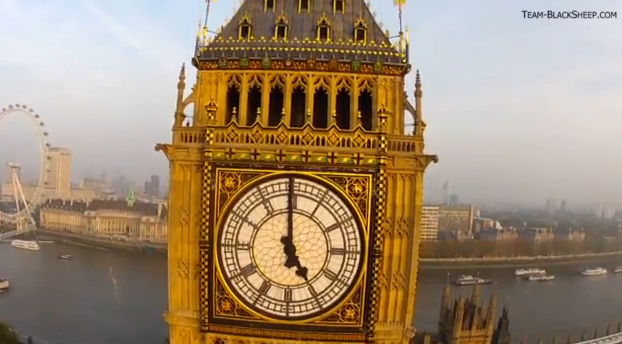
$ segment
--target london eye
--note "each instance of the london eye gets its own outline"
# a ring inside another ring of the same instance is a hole
[[[24,190],[21,179],[21,167],[18,163],[11,162],[5,163],[10,173],[8,181],[4,186],[10,187],[10,200],[8,203],[9,207],[0,207],[0,240],[6,239],[13,236],[22,234],[32,232],[36,229],[36,223],[32,214],[44,199],[45,191],[48,185],[49,165],[50,156],[49,149],[51,146],[47,141],[48,134],[44,129],[45,123],[41,120],[41,116],[30,107],[22,104],[15,104],[1,109],[0,114],[0,129],[7,118],[11,116],[18,116],[24,118],[34,130],[36,137],[39,150],[39,166],[38,177],[34,185],[28,188],[30,192],[24,193]],[[3,190],[3,197],[8,194]]]

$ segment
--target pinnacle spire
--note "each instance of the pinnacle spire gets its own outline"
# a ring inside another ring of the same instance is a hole
[[[475,305],[479,304],[480,296],[480,284],[478,283],[477,282],[473,288],[471,298],[471,302]]]
[[[179,75],[179,82],[181,82],[185,81],[185,63],[182,63],[182,64]]]

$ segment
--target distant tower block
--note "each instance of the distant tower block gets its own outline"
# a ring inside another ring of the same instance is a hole
[[[546,202],[546,212],[549,214],[553,214],[555,211],[557,207],[556,206],[556,201],[553,199],[548,199]]]
[[[442,194],[443,200],[443,204],[449,205],[451,201],[451,186],[449,178],[448,180],[446,180],[443,186],[443,196]]]

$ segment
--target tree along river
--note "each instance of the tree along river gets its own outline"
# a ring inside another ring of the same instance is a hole
[[[0,244],[0,275],[10,279],[12,290],[0,295],[0,320],[9,323],[22,332],[31,335],[43,343],[74,344],[109,344],[162,343],[167,331],[162,316],[166,306],[166,260],[163,255],[101,250],[61,244],[42,244],[40,251],[34,252],[17,249],[5,244]],[[478,270],[482,277],[494,279],[495,283],[482,287],[482,299],[486,301],[490,292],[495,291],[497,295],[498,315],[503,304],[510,308],[511,332],[515,341],[525,338],[529,342],[535,342],[536,337],[550,338],[558,332],[563,342],[570,331],[578,337],[583,328],[589,328],[587,334],[592,336],[595,326],[600,326],[600,334],[610,321],[614,330],[622,317],[622,274],[593,277],[582,277],[576,273],[576,265],[548,269],[557,276],[553,282],[528,282],[515,278],[513,269],[496,269]],[[420,272],[417,292],[416,327],[429,330],[436,330],[441,293],[446,281],[446,271],[424,270]],[[454,298],[462,291],[469,296],[472,289],[452,287]],[[56,259],[60,254],[72,254],[73,260]],[[465,270],[452,272],[453,274],[478,272]]]

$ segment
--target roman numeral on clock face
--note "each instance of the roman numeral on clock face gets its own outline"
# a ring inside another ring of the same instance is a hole
[[[261,285],[258,291],[261,295],[265,295],[270,289],[272,285],[271,284],[270,282],[266,281],[264,281]]]
[[[256,272],[256,268],[252,263],[245,266],[241,269],[240,274],[245,277],[246,277],[250,276]]]
[[[344,255],[345,253],[345,249],[343,248],[331,248],[330,251],[331,254],[334,255]]]
[[[334,223],[334,224],[326,228],[326,232],[329,233],[341,227],[341,224],[339,223]]]
[[[327,278],[332,281],[336,280],[338,276],[337,275],[336,273],[328,269],[326,269],[325,271],[324,269],[324,274],[326,277]]]

